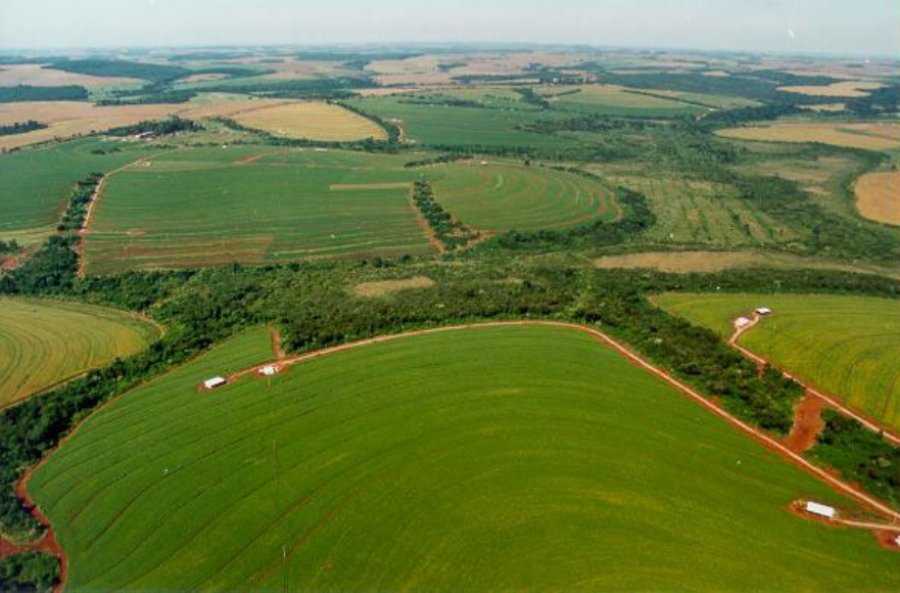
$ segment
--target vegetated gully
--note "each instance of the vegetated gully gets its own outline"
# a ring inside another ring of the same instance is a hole
[[[274,366],[281,370],[308,360],[364,346],[420,335],[451,331],[461,331],[489,327],[514,326],[537,326],[562,327],[585,332],[616,351],[636,366],[655,375],[689,398],[742,432],[747,434],[761,445],[826,483],[839,493],[849,496],[862,506],[893,521],[900,521],[900,513],[884,503],[808,461],[782,441],[744,422],[665,371],[655,366],[628,348],[594,327],[567,322],[543,320],[521,320],[517,321],[486,322],[424,329],[381,336],[339,345],[292,357],[285,357],[276,349],[277,359],[230,374],[227,378],[229,383],[250,375],[259,374],[264,367]],[[35,551],[42,551],[55,555],[61,562],[61,581],[57,588],[59,592],[65,584],[67,560],[64,552],[57,542],[53,528],[27,492],[27,484],[30,477],[52,454],[52,449],[42,461],[27,471],[16,485],[16,493],[46,529],[44,537],[37,542],[19,545],[0,540],[0,557]],[[881,532],[900,533],[896,527],[886,524],[846,520],[842,524]],[[766,363],[764,359],[746,351],[734,342],[742,331],[733,335],[729,343],[762,365]],[[56,447],[62,446],[83,425],[84,419]],[[103,405],[109,405],[119,398],[114,398]],[[279,341],[273,334],[273,345]],[[836,409],[846,409],[838,404]]]

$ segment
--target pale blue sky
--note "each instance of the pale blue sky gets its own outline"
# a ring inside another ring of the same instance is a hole
[[[361,43],[372,42],[525,42],[790,52],[900,56],[900,0],[391,0],[0,0],[0,48],[62,48],[71,47]]]

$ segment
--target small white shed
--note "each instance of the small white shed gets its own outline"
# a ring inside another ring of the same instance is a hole
[[[900,535],[897,535],[894,539],[894,543],[899,547],[900,547]]]
[[[804,509],[809,513],[818,516],[829,519],[833,519],[838,512],[832,507],[811,501],[807,501]]]
[[[204,388],[212,390],[227,383],[226,379],[220,376],[218,376],[205,380],[203,383]]]
[[[744,317],[740,317],[734,320],[734,324],[735,328],[740,329],[748,326],[752,323],[748,318]]]
[[[763,316],[771,315],[772,311],[770,308],[766,307],[760,307],[755,309],[755,311],[758,315]]]
[[[261,375],[269,377],[278,374],[279,370],[280,370],[278,366],[274,365],[267,365],[262,367],[259,371]]]

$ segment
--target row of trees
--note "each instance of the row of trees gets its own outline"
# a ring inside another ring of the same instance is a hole
[[[446,248],[453,250],[464,246],[470,243],[478,237],[478,233],[470,229],[452,217],[441,205],[436,199],[433,189],[428,181],[415,181],[413,189],[413,200],[416,206],[433,231],[436,237]]]
[[[47,125],[35,120],[28,120],[23,122],[17,122],[6,125],[0,125],[0,136],[12,135],[24,133],[35,130],[47,128]]]
[[[69,231],[81,229],[84,225],[87,212],[96,190],[103,177],[103,173],[93,172],[85,179],[77,182],[70,195],[67,208],[57,226],[57,231]]]

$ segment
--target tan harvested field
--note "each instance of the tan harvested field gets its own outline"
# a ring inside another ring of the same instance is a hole
[[[374,122],[339,106],[320,102],[293,102],[280,105],[249,110],[235,114],[234,119],[245,126],[266,131],[273,134],[293,138],[303,138],[328,141],[342,141],[363,140],[367,138],[387,139],[386,131]]]
[[[900,171],[870,173],[860,177],[855,186],[858,210],[863,217],[880,222],[896,225],[900,225]]]
[[[870,91],[881,88],[885,85],[873,82],[853,81],[845,81],[823,86],[792,86],[778,87],[781,91],[811,96],[824,97],[831,97],[854,98],[868,96]]]
[[[436,284],[433,280],[425,276],[418,276],[406,279],[365,282],[355,285],[352,289],[352,293],[358,297],[369,298],[374,298],[405,290],[430,288]]]
[[[222,116],[230,117],[245,110],[287,104],[282,100],[258,99],[226,99],[212,99],[206,98],[182,104],[123,105],[119,106],[98,106],[85,102],[57,101],[0,103],[0,125],[15,123],[32,119],[48,124],[47,128],[26,133],[0,137],[0,150],[7,150],[59,138],[66,138],[136,123],[143,120],[163,118],[173,114],[192,119]]]
[[[0,86],[8,86],[25,85],[43,87],[74,85],[80,85],[88,88],[133,85],[143,84],[142,80],[122,77],[102,77],[73,73],[52,69],[46,69],[37,64],[19,64],[0,67]]]
[[[900,124],[893,123],[791,123],[725,129],[716,133],[724,137],[741,140],[802,143],[815,142],[845,147],[873,150],[890,150],[900,148]]]
[[[732,269],[764,266],[780,268],[821,269],[869,273],[875,273],[896,278],[900,277],[900,270],[870,266],[858,266],[818,259],[805,258],[788,254],[779,254],[750,251],[695,251],[681,252],[651,252],[602,256],[595,260],[596,267],[600,269],[619,269],[647,268],[669,273],[708,273]]]

